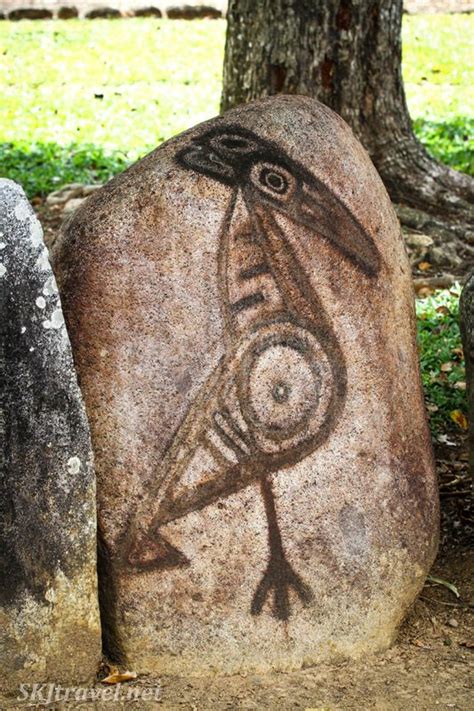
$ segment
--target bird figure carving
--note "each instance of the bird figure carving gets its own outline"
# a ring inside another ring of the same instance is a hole
[[[186,556],[161,534],[163,526],[251,485],[259,485],[268,523],[269,558],[250,605],[251,614],[260,615],[268,598],[273,597],[272,612],[277,619],[288,620],[290,613],[290,590],[306,605],[314,597],[310,588],[293,568],[286,555],[280,530],[272,480],[274,473],[298,463],[326,441],[341,414],[346,397],[347,379],[344,355],[321,302],[297,254],[298,228],[303,228],[314,240],[312,247],[316,253],[322,239],[369,278],[378,275],[381,257],[373,240],[347,206],[321,181],[276,145],[241,127],[224,123],[200,135],[177,154],[176,159],[183,168],[202,174],[229,187],[230,199],[221,228],[218,255],[218,275],[225,353],[193,402],[164,457],[155,480],[146,496],[146,504],[135,516],[126,547],[126,563],[137,571],[190,564]]]

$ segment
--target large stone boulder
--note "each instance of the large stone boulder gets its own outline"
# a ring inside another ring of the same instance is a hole
[[[470,473],[474,479],[474,272],[471,272],[467,280],[463,289],[460,302],[461,330],[466,368],[466,378],[468,403],[469,421],[469,439],[470,461]]]
[[[386,192],[364,149],[338,115],[308,97],[277,97],[239,107],[166,143],[86,200],[70,222],[57,249],[56,263],[66,316],[91,425],[97,468],[100,530],[103,540],[103,583],[109,597],[103,611],[114,656],[143,671],[200,674],[243,670],[288,669],[342,656],[357,657],[388,646],[423,583],[436,552],[438,526],[438,495],[418,368],[411,277],[398,223]]]
[[[2,416],[3,462],[0,484],[0,624],[2,639],[0,688],[48,681],[74,683],[93,679],[101,653],[101,636],[97,600],[95,487],[89,429],[77,381],[55,280],[50,266],[41,228],[20,186],[8,180],[0,180],[0,280],[2,299]]]

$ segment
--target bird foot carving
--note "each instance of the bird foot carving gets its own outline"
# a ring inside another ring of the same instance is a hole
[[[269,596],[273,591],[273,613],[276,618],[285,621],[289,619],[290,613],[289,591],[292,587],[305,606],[313,599],[313,594],[310,588],[293,569],[289,562],[284,558],[271,558],[264,574],[258,586],[252,601],[251,608],[252,615],[257,615],[261,613],[265,602]]]

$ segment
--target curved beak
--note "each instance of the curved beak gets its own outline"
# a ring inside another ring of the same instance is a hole
[[[348,207],[325,185],[318,181],[310,185],[305,181],[300,190],[299,199],[291,201],[288,207],[287,214],[295,221],[311,229],[314,233],[328,241],[369,276],[374,276],[378,274],[381,264],[381,259],[379,251],[372,237]]]
[[[235,172],[231,166],[207,146],[198,144],[192,144],[178,153],[177,158],[182,165],[187,168],[201,173],[226,184],[234,184],[236,180]]]

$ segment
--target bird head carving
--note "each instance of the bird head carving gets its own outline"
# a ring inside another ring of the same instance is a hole
[[[368,276],[378,275],[381,262],[380,255],[374,241],[353,213],[333,191],[298,162],[289,157],[279,146],[240,126],[222,125],[198,136],[185,148],[178,153],[177,160],[185,168],[203,174],[224,184],[242,191],[245,200],[250,209],[262,207],[281,212],[294,222],[311,230],[316,236],[328,241]]]

